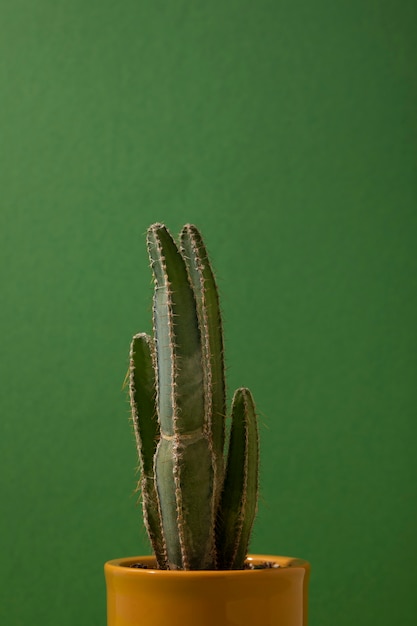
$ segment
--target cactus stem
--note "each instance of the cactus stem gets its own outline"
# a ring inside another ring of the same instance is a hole
[[[181,230],[179,247],[163,224],[155,223],[147,231],[147,245],[154,281],[153,316],[154,340],[144,334],[135,336],[132,343],[130,373],[130,395],[140,462],[142,499],[146,527],[160,567],[171,569],[240,569],[244,561],[257,502],[258,460],[256,414],[250,391],[241,387],[235,394],[232,404],[232,419],[226,472],[224,458],[226,403],[224,351],[221,316],[216,282],[201,235],[194,225],[188,224]]]

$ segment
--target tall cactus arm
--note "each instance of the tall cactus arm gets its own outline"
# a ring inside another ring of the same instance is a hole
[[[140,482],[144,521],[159,567],[163,569],[166,567],[166,550],[163,536],[154,471],[154,457],[159,437],[159,425],[157,420],[155,374],[155,356],[153,339],[145,333],[141,333],[134,336],[131,342],[129,376],[130,380],[129,389],[131,409],[139,459],[141,477]]]
[[[190,569],[204,569],[213,567],[214,549],[213,462],[211,447],[206,433],[205,419],[204,379],[201,340],[195,300],[184,260],[167,229],[162,224],[155,224],[148,229],[148,249],[155,280],[154,311],[154,329],[157,352],[158,395],[157,400],[161,434],[155,457],[155,472],[168,558],[170,568]]]
[[[221,560],[219,564],[221,569],[239,569],[243,568],[257,507],[258,489],[259,446],[256,411],[252,396],[249,390],[245,388],[240,388],[235,392],[232,403],[232,421],[224,486],[222,495],[216,532],[217,544],[217,552]]]
[[[205,366],[205,378],[206,414],[207,424],[211,433],[219,481],[222,481],[223,467],[223,454],[225,434],[226,396],[225,390],[224,355],[222,324],[217,287],[213,271],[200,233],[194,225],[188,224],[183,227],[180,237],[181,250],[185,260],[196,299],[197,309],[202,339],[203,358]]]
[[[162,433],[170,436],[177,434],[190,432],[204,426],[204,406],[203,372],[200,334],[198,324],[194,294],[190,285],[184,260],[167,229],[161,224],[153,224],[148,231],[148,250],[155,279],[154,310],[154,330],[156,342],[158,371],[158,410]]]

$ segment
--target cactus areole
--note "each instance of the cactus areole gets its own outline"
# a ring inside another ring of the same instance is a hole
[[[247,388],[240,388],[234,393],[231,409],[231,424],[227,455],[225,460],[226,395],[222,325],[216,282],[201,235],[195,226],[188,224],[183,227],[178,245],[164,225],[155,223],[147,231],[147,245],[155,286],[153,301],[153,337],[141,332],[133,337],[130,352],[129,387],[131,408],[139,458],[140,486],[145,526],[154,551],[158,568],[164,570],[236,570],[244,568],[250,536],[257,507],[259,448],[256,411],[251,393]]]

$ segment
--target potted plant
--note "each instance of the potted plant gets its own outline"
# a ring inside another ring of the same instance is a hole
[[[309,564],[298,559],[265,555],[247,555],[250,536],[257,507],[259,451],[257,420],[254,402],[249,389],[239,388],[233,396],[227,457],[224,461],[226,407],[222,327],[217,288],[202,237],[194,225],[183,226],[178,247],[164,225],[156,223],[147,232],[147,245],[155,282],[153,309],[154,338],[142,333],[132,339],[129,371],[131,408],[139,458],[144,523],[154,551],[154,557],[136,557],[114,560],[105,564],[108,626],[227,626],[253,626],[257,625],[306,626]]]

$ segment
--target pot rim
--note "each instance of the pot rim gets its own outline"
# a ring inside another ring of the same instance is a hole
[[[257,554],[249,554],[247,560],[255,564],[260,564],[266,562],[271,562],[279,566],[277,567],[237,570],[162,570],[156,568],[156,560],[154,556],[145,556],[127,557],[109,560],[105,564],[105,569],[114,571],[120,575],[123,569],[123,575],[130,576],[138,576],[179,577],[193,576],[210,578],[217,577],[245,576],[276,575],[281,571],[288,568],[310,570],[310,565],[308,561],[299,558],[273,555]],[[147,566],[147,568],[134,568],[129,566],[140,562]]]

